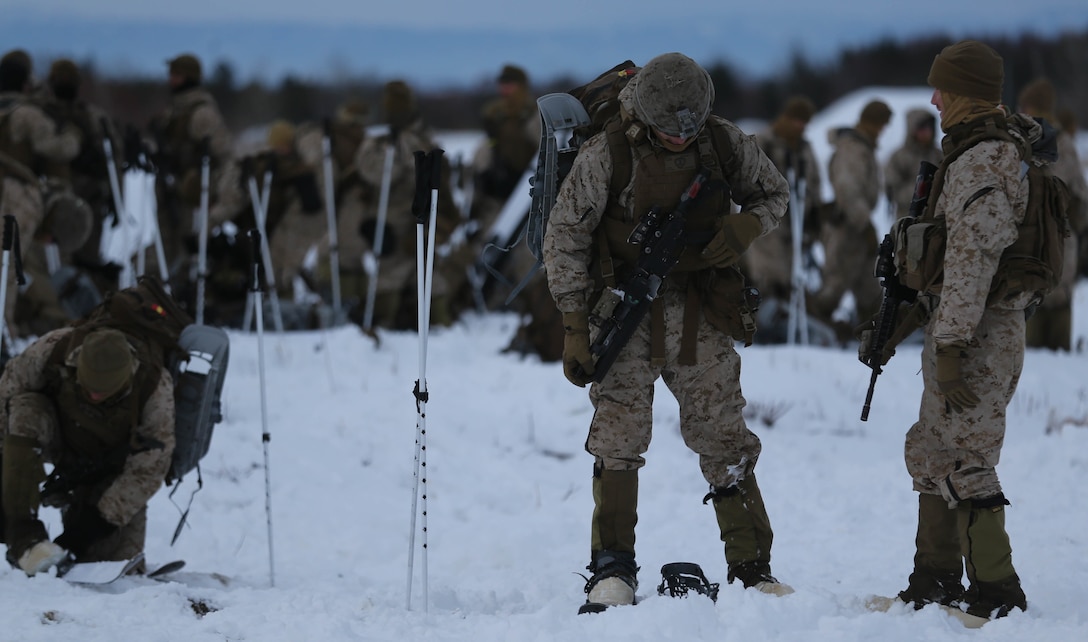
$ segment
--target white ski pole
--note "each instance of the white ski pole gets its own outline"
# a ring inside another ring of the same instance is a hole
[[[116,166],[111,138],[108,134],[107,121],[103,116],[100,124],[103,135],[103,148],[105,156],[111,193],[117,218],[120,224],[124,227],[127,215],[122,192]],[[130,255],[125,262],[124,268],[131,272],[133,269]]]
[[[380,266],[380,259],[384,242],[384,234],[387,217],[391,178],[396,146],[396,141],[392,136],[386,146],[382,179],[379,195],[378,213],[373,243],[370,252],[374,260],[369,263],[367,296],[364,311],[363,330],[369,332],[372,328],[374,311]]]
[[[428,555],[426,439],[426,406],[429,396],[426,380],[427,343],[429,332],[430,309],[435,250],[436,216],[443,150],[435,149],[428,153],[415,151],[416,189],[412,209],[417,221],[417,317],[419,341],[419,375],[414,392],[417,409],[417,424],[414,483],[410,525],[407,604],[410,611],[411,605],[417,500],[422,499],[421,521],[422,541],[422,580],[424,611],[428,611]],[[424,237],[424,225],[428,227],[426,245]]]
[[[259,258],[261,247],[261,233],[257,230],[250,230],[248,234],[251,242],[251,283],[250,290],[253,295],[252,301],[255,314],[258,344],[258,361],[262,426],[262,439],[265,480],[265,496],[270,583],[274,588],[275,582],[273,539],[269,453],[270,434],[268,429],[263,332],[263,303],[262,299],[263,283]]]
[[[2,253],[2,264],[0,264],[0,350],[5,340],[11,345],[11,339],[6,322],[6,306],[8,285],[9,267],[13,250],[15,254],[14,262],[16,273],[16,281],[20,286],[26,282],[21,267],[20,247],[18,239],[18,223],[13,215],[5,214],[3,218]]]
[[[787,170],[787,178],[791,189],[790,200],[791,234],[792,248],[791,284],[787,339],[788,345],[794,345],[798,340],[801,345],[809,345],[809,339],[806,300],[806,282],[804,270],[802,245],[803,241],[805,208],[805,179],[802,173],[791,166]]]
[[[199,219],[197,232],[198,236],[198,255],[196,293],[195,307],[196,307],[195,321],[197,325],[204,325],[204,319],[207,254],[210,169],[210,139],[206,137],[202,140],[201,177],[201,187],[200,204],[198,212]]]
[[[274,326],[277,332],[282,334],[284,330],[283,318],[275,279],[268,240],[267,225],[267,211],[270,195],[273,172],[270,168],[264,172],[261,189],[258,190],[256,179],[249,171],[247,183],[254,214],[257,229],[260,234],[260,254],[265,275],[265,279],[269,290],[269,298],[272,309]],[[243,329],[248,330],[250,326],[250,319],[247,314],[243,324]]]
[[[322,141],[325,199],[328,229],[330,274],[332,294],[332,325],[339,325],[341,317],[341,289],[340,285],[338,235],[335,196],[335,180],[332,156],[332,143],[331,122],[327,117],[324,121],[324,133]]]

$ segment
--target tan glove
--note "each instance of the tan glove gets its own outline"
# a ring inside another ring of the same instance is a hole
[[[734,265],[749,246],[762,233],[762,224],[758,217],[749,213],[742,212],[724,217],[721,227],[702,252],[702,257],[714,266],[720,268],[725,268]]]
[[[565,332],[563,352],[563,367],[566,378],[575,385],[582,387],[591,382],[595,369],[590,349],[588,319],[588,313],[584,310],[563,313],[563,324]]]
[[[980,399],[968,386],[961,373],[962,361],[966,356],[966,346],[959,342],[936,346],[936,380],[938,387],[944,395],[950,408],[958,413],[978,406]]]

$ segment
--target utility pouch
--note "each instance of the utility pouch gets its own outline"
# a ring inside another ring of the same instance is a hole
[[[756,328],[755,315],[761,300],[758,290],[752,287],[746,287],[743,273],[735,266],[725,268],[713,269],[700,272],[698,285],[704,316],[710,324],[727,335],[747,346],[752,344]]]
[[[924,292],[929,288],[940,282],[943,269],[943,260],[946,238],[944,218],[920,221],[908,217],[899,219],[893,226],[895,241],[894,251],[896,275],[901,285],[919,292]]]

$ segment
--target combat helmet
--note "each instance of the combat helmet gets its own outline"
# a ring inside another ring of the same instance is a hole
[[[692,59],[680,53],[666,53],[651,59],[621,93],[627,93],[629,100],[637,115],[644,123],[667,135],[689,139],[696,135],[709,117],[715,96],[713,83],[707,71]]]

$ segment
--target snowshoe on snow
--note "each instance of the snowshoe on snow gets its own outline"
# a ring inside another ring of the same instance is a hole
[[[662,581],[657,590],[659,595],[667,594],[672,597],[680,597],[685,596],[691,591],[708,597],[715,602],[718,594],[719,584],[710,582],[699,565],[695,563],[685,562],[676,562],[663,565],[661,569]]]
[[[635,592],[638,588],[637,575],[638,568],[635,564],[634,554],[609,551],[602,551],[597,553],[587,569],[593,572],[593,576],[586,580],[585,591],[587,595],[586,602],[578,610],[578,614],[602,612],[611,606],[636,604]]]

